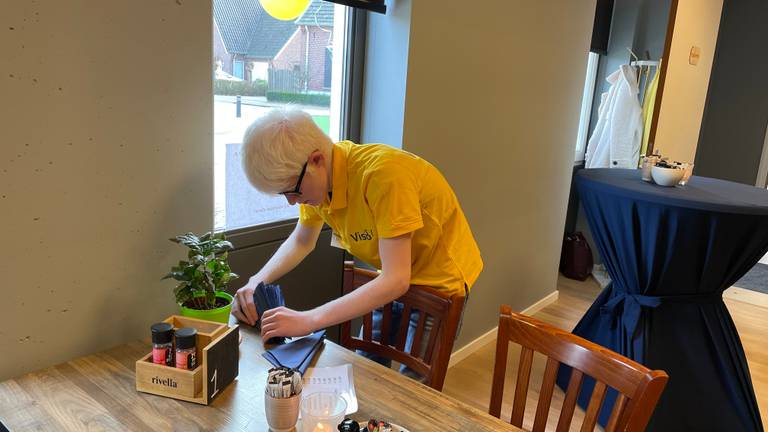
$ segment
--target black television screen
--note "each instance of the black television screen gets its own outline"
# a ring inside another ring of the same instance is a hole
[[[364,9],[384,14],[386,13],[386,6],[384,0],[325,0],[330,2],[344,5],[357,8]]]
[[[614,4],[614,0],[597,0],[590,51],[603,55],[607,54],[610,32]]]

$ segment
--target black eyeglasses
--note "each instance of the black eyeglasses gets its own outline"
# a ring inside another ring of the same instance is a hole
[[[301,186],[306,170],[307,166],[307,162],[305,162],[299,175],[297,183],[294,189],[290,191],[280,192],[281,195],[288,196],[301,196],[302,194],[301,190]]]

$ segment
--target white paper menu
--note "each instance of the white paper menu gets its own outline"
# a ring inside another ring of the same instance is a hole
[[[355,413],[358,409],[358,405],[354,385],[352,364],[345,364],[340,366],[328,367],[309,367],[303,377],[303,387],[302,394],[306,395],[317,392],[337,392],[344,398],[347,403],[346,415]]]

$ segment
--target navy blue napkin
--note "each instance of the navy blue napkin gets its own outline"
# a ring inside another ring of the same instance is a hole
[[[285,302],[279,285],[275,284],[265,284],[261,281],[256,288],[253,295],[254,301],[259,318],[255,326],[260,326],[261,317],[262,317],[265,311],[281,306],[285,306]],[[268,344],[281,344],[285,343],[285,338],[281,337],[274,337],[265,342]]]
[[[277,367],[284,367],[297,370],[303,375],[322,344],[326,334],[326,330],[321,330],[310,335],[276,347],[263,353],[262,356],[268,360],[273,365]]]

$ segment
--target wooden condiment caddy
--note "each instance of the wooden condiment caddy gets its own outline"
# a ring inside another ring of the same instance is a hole
[[[197,329],[196,350],[198,365],[193,371],[152,363],[152,352],[136,361],[136,391],[154,394],[200,404],[207,405],[238,375],[239,357],[239,329],[237,325],[230,327],[225,324],[174,315],[163,321],[173,324],[174,330],[184,327],[192,327]]]

